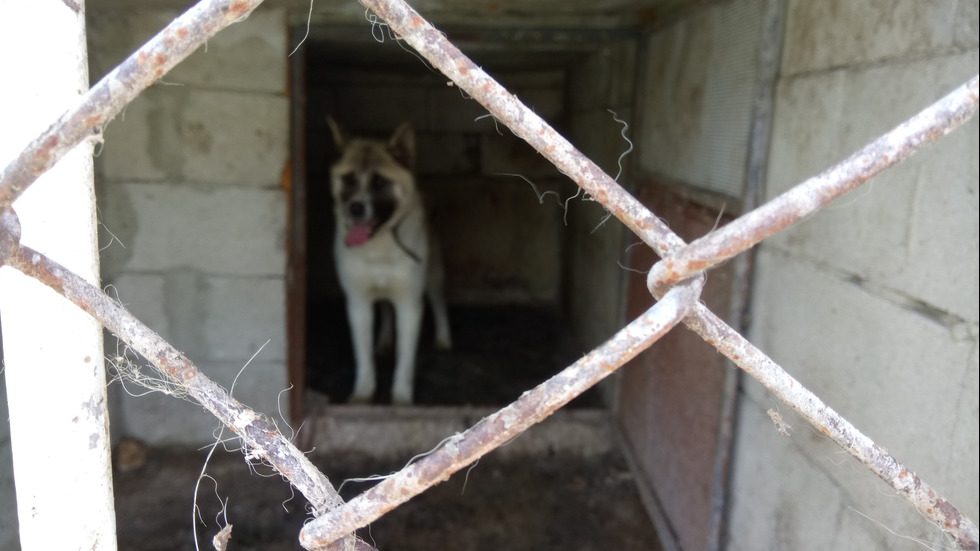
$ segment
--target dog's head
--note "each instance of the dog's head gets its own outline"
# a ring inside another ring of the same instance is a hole
[[[328,121],[334,140],[341,152],[341,157],[331,168],[331,186],[339,229],[344,232],[346,245],[350,247],[362,246],[378,232],[388,230],[395,226],[404,214],[417,199],[413,169],[415,153],[414,129],[407,121],[398,127],[387,142],[360,138],[352,138],[329,116]]]

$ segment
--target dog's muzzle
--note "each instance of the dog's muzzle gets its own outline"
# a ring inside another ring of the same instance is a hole
[[[349,229],[345,237],[345,244],[349,247],[358,247],[363,245],[372,237],[374,230],[374,226],[371,222],[371,210],[368,205],[362,201],[351,201],[347,206],[348,213],[353,223]]]
[[[359,221],[366,221],[368,209],[366,204],[360,201],[354,201],[349,204],[347,210],[352,220]]]

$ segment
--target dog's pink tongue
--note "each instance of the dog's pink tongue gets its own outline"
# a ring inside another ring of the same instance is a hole
[[[356,247],[361,246],[367,242],[371,235],[372,229],[370,224],[362,222],[355,222],[347,234],[345,242],[348,247]]]

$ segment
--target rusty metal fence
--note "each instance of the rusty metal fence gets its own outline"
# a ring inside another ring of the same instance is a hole
[[[266,460],[308,499],[315,517],[298,534],[305,549],[373,549],[352,533],[441,481],[542,420],[637,355],[681,322],[686,325],[897,491],[962,549],[978,549],[978,526],[891,455],[858,430],[698,301],[705,271],[795,223],[962,124],[978,112],[978,80],[976,76],[933,105],[829,169],[727,225],[687,245],[657,217],[454,46],[446,37],[401,0],[360,0],[391,27],[392,31],[551,162],[621,221],[662,259],[649,272],[647,284],[657,304],[582,359],[464,432],[447,438],[435,451],[345,503],[327,478],[281,433],[271,419],[246,407],[198,370],[193,363],[98,288],[38,252],[20,244],[20,226],[12,204],[28,186],[81,141],[98,132],[134,98],[221,29],[247,16],[262,0],[203,0],[178,18],[94,86],[0,173],[0,261],[33,277],[69,299],[147,359],[165,376],[183,389],[240,437],[250,454]]]

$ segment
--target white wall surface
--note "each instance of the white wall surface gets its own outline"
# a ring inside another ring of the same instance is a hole
[[[978,124],[976,119],[794,228],[764,242],[757,257],[751,339],[816,394],[976,521],[978,517],[978,202]],[[788,1],[782,67],[777,89],[767,186],[769,199],[823,169],[935,101],[974,75],[978,66],[976,2],[846,1],[808,2]],[[935,549],[945,544],[942,534],[893,490],[773,399],[759,384],[744,379],[733,475],[730,548],[734,550],[785,549],[922,549],[918,539]],[[765,411],[777,408],[792,427],[790,437],[780,436]]]
[[[237,381],[233,395],[245,404],[275,417],[279,392],[287,386],[285,366],[285,269],[286,193],[279,185],[288,160],[289,102],[286,88],[287,64],[285,11],[260,10],[221,33],[134,101],[105,130],[105,144],[97,160],[97,184],[103,232],[103,279],[126,306],[140,319],[185,353],[203,372],[227,388],[250,357],[269,341]],[[157,393],[132,398],[114,384],[113,436],[125,435],[154,443],[200,444],[211,439],[218,422],[200,407]],[[91,12],[89,16],[93,78],[98,78],[178,15],[169,11],[133,10]],[[133,394],[145,393],[138,386],[126,385]]]

